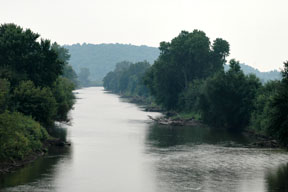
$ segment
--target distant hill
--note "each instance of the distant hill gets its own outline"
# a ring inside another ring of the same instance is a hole
[[[260,72],[259,70],[245,64],[240,64],[241,68],[245,74],[254,74],[264,83],[270,80],[277,80],[281,79],[281,75],[279,71],[275,70],[267,72]],[[225,65],[225,70],[228,70],[229,66],[227,65]]]
[[[103,77],[110,71],[114,70],[116,63],[124,61],[137,62],[146,60],[151,64],[156,60],[160,52],[158,48],[151,47],[145,46],[140,46],[121,44],[85,44],[79,45],[81,44],[66,45],[63,46],[68,49],[71,55],[70,62],[69,62],[78,74],[80,72],[80,68],[89,68],[91,76],[90,78],[91,80],[102,81]]]
[[[151,65],[157,59],[160,53],[159,49],[154,47],[143,46],[139,46],[123,44],[87,44],[86,43],[82,44],[64,45],[64,47],[68,49],[71,55],[70,61],[69,62],[73,67],[78,74],[81,68],[89,68],[91,76],[90,79],[96,81],[102,81],[103,77],[109,72],[114,70],[116,64],[123,61],[136,62],[147,60]],[[253,73],[260,78],[262,82],[266,82],[270,80],[280,79],[281,77],[280,73],[276,70],[268,72],[260,72],[259,70],[244,64],[241,64],[241,67],[245,74]],[[228,69],[227,64],[224,69]]]

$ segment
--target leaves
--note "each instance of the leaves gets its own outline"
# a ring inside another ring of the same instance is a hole
[[[42,149],[42,141],[46,140],[48,136],[47,131],[38,123],[34,121],[31,117],[24,116],[23,114],[17,112],[11,113],[7,112],[0,114],[0,160],[15,159],[21,159],[32,152]]]
[[[20,27],[13,24],[5,24],[0,26],[0,78],[4,78],[10,81],[12,86],[17,85],[20,81],[25,80],[31,80],[37,86],[51,86],[58,76],[63,73],[64,62],[58,58],[57,53],[51,47],[50,41],[41,39],[39,43],[39,35],[34,33],[30,29],[24,30]]]
[[[36,121],[40,122],[43,126],[49,127],[54,124],[53,123],[55,119],[57,112],[57,104],[55,99],[52,93],[50,88],[46,87],[42,88],[38,87],[35,87],[34,83],[31,81],[24,81],[19,84],[19,85],[14,91],[13,93],[12,100],[14,104],[14,110],[18,111],[28,116],[32,116]]]
[[[223,70],[223,66],[225,62],[225,57],[229,55],[229,43],[221,39],[216,39],[211,50],[211,44],[209,39],[203,31],[195,30],[191,33],[183,30],[179,35],[170,42],[162,42],[159,48],[161,52],[159,57],[152,67],[147,73],[145,78],[145,82],[158,103],[169,110],[177,109],[179,101],[179,96],[188,88],[189,84],[196,80],[205,79],[220,70]]]
[[[253,101],[256,96],[257,90],[261,85],[259,79],[253,75],[249,76],[245,76],[243,72],[240,68],[239,63],[234,60],[230,60],[230,69],[226,72],[223,71],[218,73],[213,77],[207,80],[200,101],[200,108],[203,120],[210,125],[214,127],[220,128],[224,128],[237,131],[242,130],[249,124],[250,116],[253,109]]]
[[[103,82],[105,89],[128,96],[142,96],[146,97],[149,95],[147,87],[144,85],[143,78],[146,71],[150,68],[150,64],[146,61],[142,62],[135,63],[135,64],[124,61],[125,62],[118,63],[114,71],[109,73],[104,77]]]

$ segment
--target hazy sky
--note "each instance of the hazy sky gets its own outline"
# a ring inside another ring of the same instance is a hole
[[[44,38],[63,44],[84,43],[120,43],[151,46],[158,47],[161,41],[169,41],[180,33],[181,30],[193,31],[195,29],[199,29],[205,32],[212,42],[215,38],[220,37],[226,40],[230,43],[231,51],[231,58],[235,58],[240,61],[264,71],[282,68],[283,62],[288,60],[288,0],[175,0],[57,0],[0,0],[0,23],[14,23],[38,33]]]

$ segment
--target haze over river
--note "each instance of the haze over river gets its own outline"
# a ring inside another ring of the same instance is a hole
[[[145,112],[138,106],[126,102],[118,96],[106,92],[101,88],[86,88],[77,91],[77,101],[71,115],[72,119],[71,126],[66,125],[62,130],[62,134],[67,132],[67,140],[72,142],[71,147],[63,148],[51,148],[49,154],[5,177],[0,177],[0,191],[7,192],[109,192],[182,192],[186,191],[225,192],[244,192],[283,191],[288,190],[288,153],[282,150],[249,148],[241,147],[226,147],[232,145],[244,144],[248,141],[244,136],[234,135],[225,132],[213,131],[207,127],[172,127],[155,125],[146,115],[150,115],[154,117],[162,114],[158,113]]]

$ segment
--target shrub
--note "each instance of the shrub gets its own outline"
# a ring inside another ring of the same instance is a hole
[[[53,95],[50,89],[51,88],[43,88],[35,87],[33,82],[31,81],[22,81],[16,89],[14,90],[12,98],[13,100],[13,109],[20,112],[24,114],[24,115],[31,116],[42,125],[46,127],[51,127],[51,125],[53,125],[57,112],[57,104]]]
[[[38,150],[41,150],[43,146],[42,142],[48,138],[48,133],[40,124],[35,121],[30,117],[25,116],[19,112],[15,112],[11,113],[6,111],[0,115],[0,160],[17,159],[22,159],[29,154]]]

